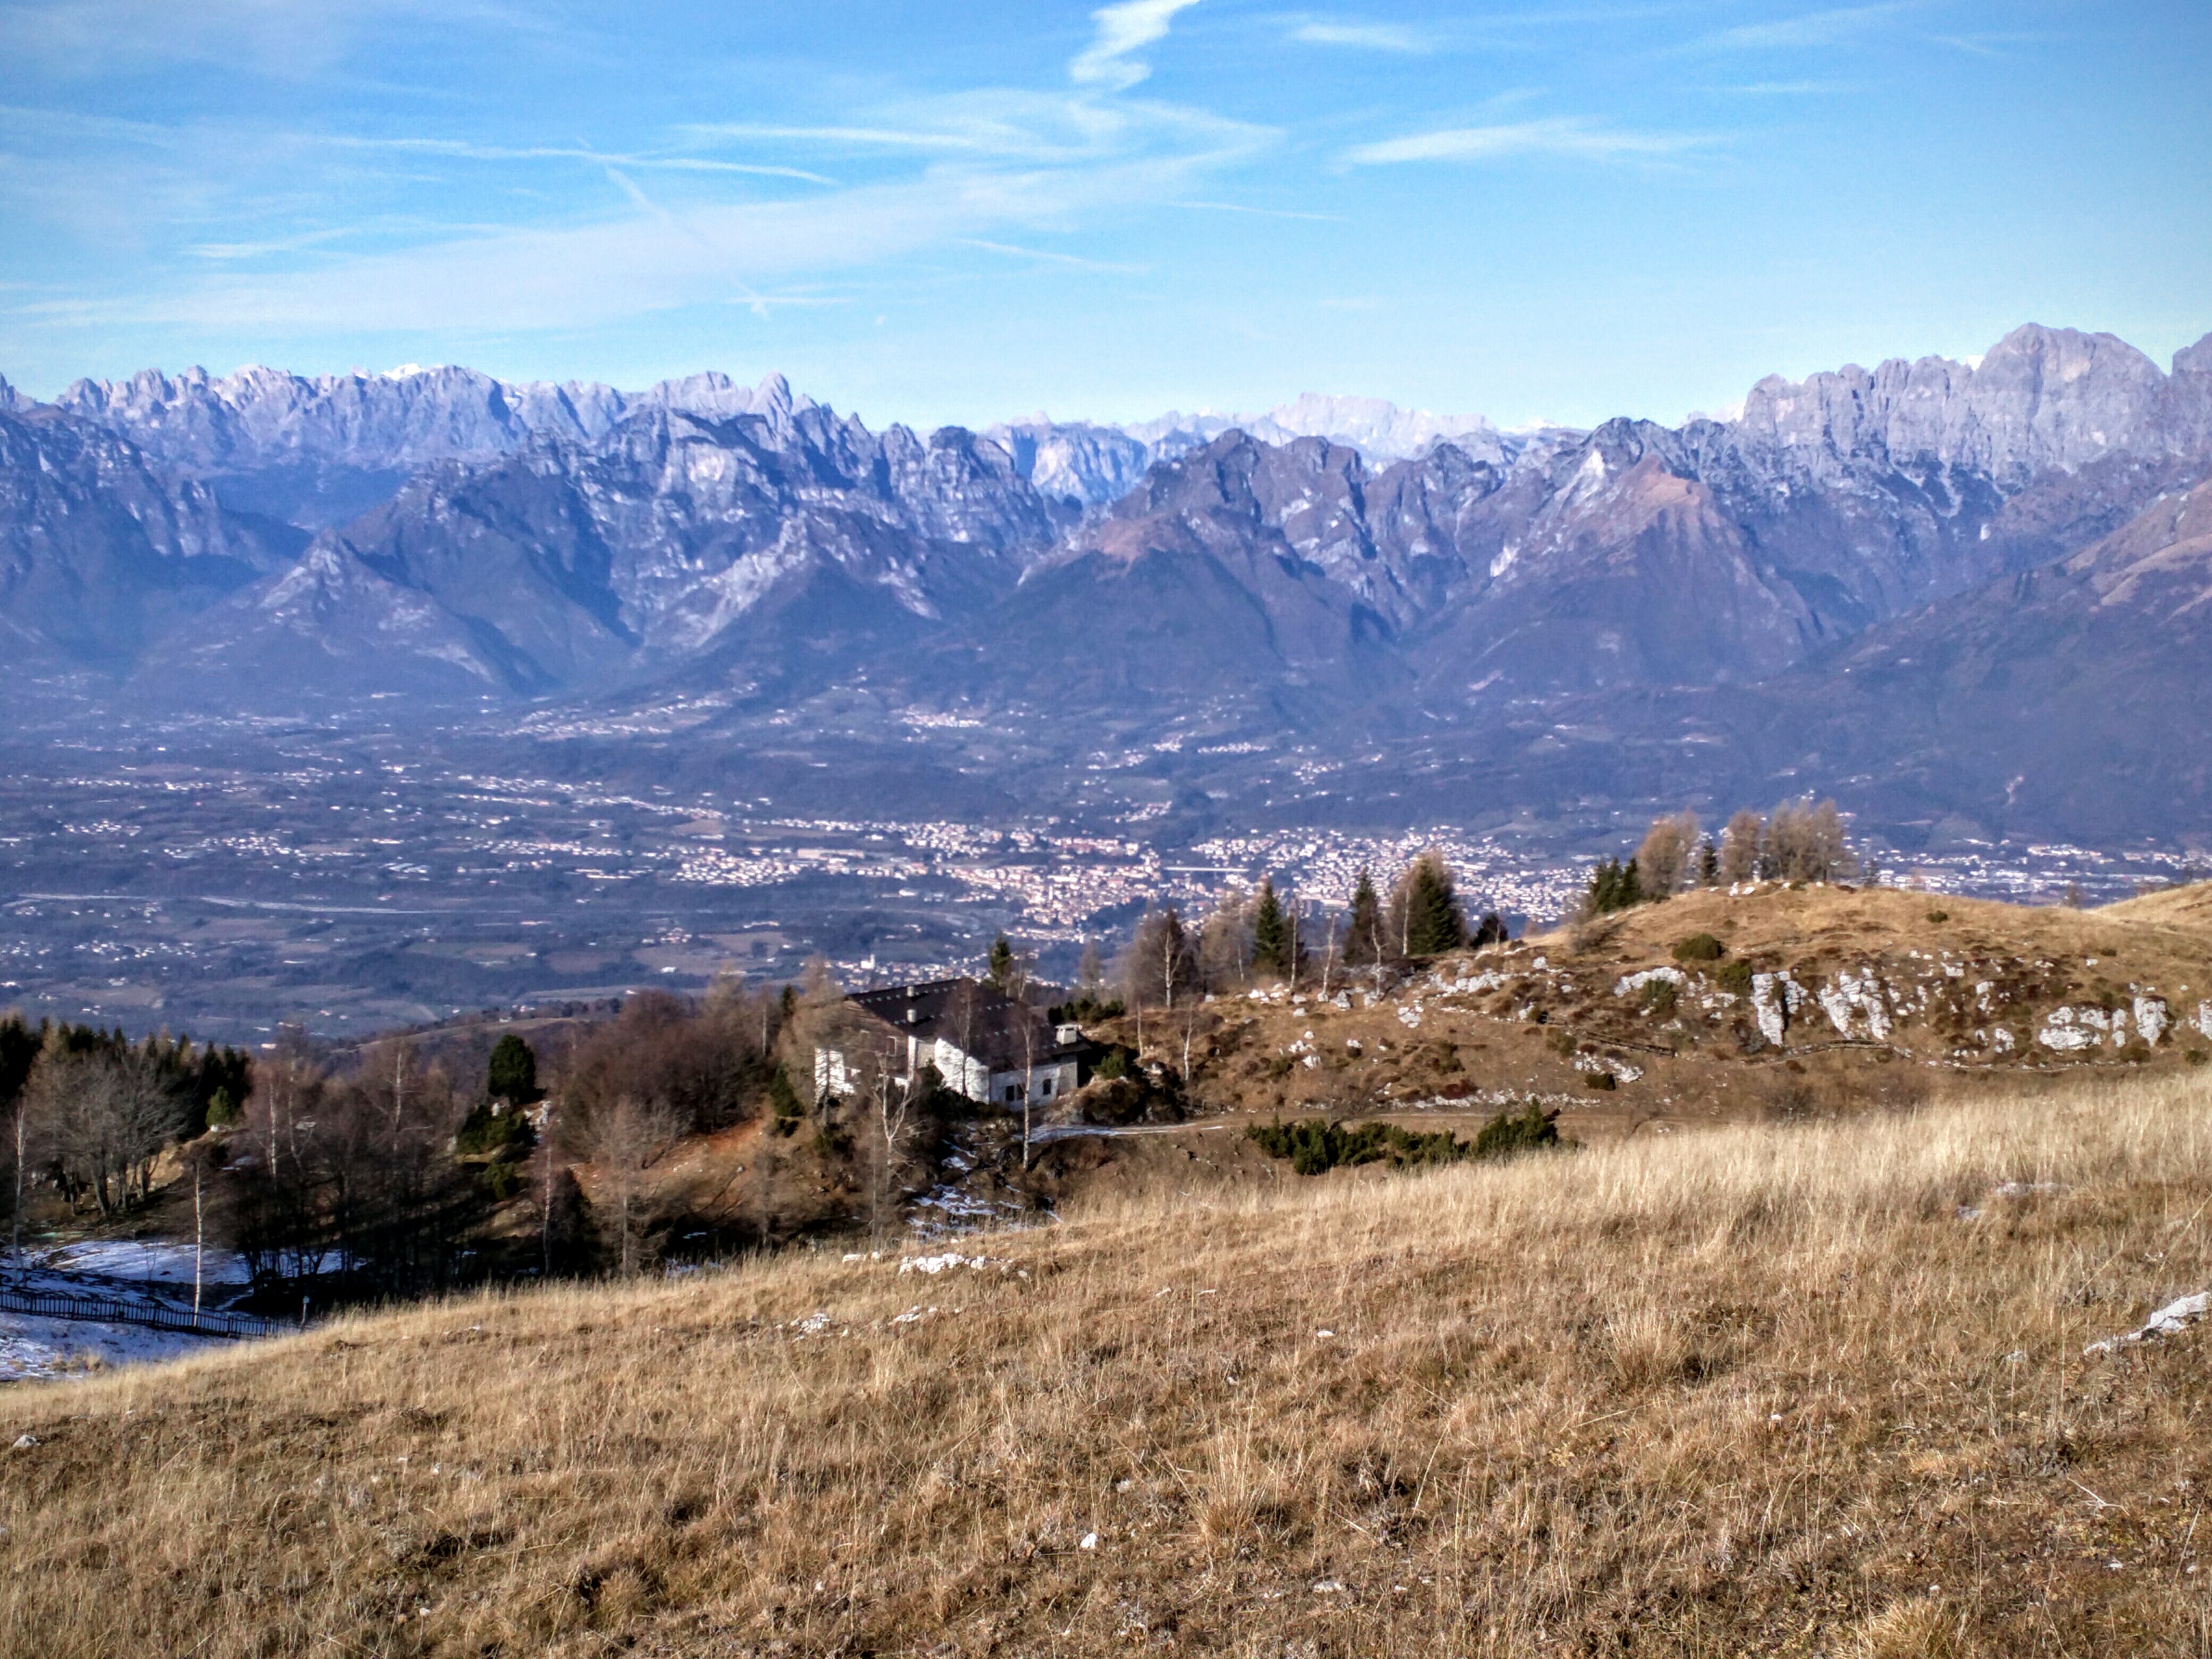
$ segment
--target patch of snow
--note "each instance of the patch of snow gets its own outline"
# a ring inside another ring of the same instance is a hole
[[[190,1243],[167,1240],[92,1240],[27,1253],[26,1260],[46,1270],[148,1283],[189,1286],[194,1279],[194,1247]],[[251,1273],[244,1259],[222,1249],[209,1249],[204,1255],[204,1283],[209,1285],[243,1285],[250,1283]]]
[[[0,1312],[0,1382],[82,1376],[119,1365],[167,1361],[217,1345],[222,1339],[100,1322],[65,1320]]]
[[[2154,1048],[2159,1042],[2171,1021],[2169,1005],[2163,999],[2147,995],[2136,995],[2132,1005],[2136,1026],[2145,1042]]]
[[[933,1276],[963,1267],[975,1270],[981,1270],[992,1266],[1006,1267],[1009,1264],[980,1255],[971,1257],[963,1256],[955,1251],[939,1255],[902,1259],[897,1270],[900,1274],[914,1272]]]
[[[1401,1005],[1397,1011],[1397,1017],[1401,1024],[1409,1028],[1417,1028],[1421,1024],[1422,1011],[1419,1003]]]
[[[2212,1291],[2183,1297],[2154,1311],[2143,1326],[2132,1332],[2094,1342],[2085,1346],[2084,1354],[2111,1353],[2121,1346],[2176,1334],[2205,1317],[2212,1310]]]

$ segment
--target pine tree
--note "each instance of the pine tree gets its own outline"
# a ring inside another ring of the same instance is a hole
[[[1287,917],[1269,878],[1264,878],[1255,904],[1252,926],[1252,967],[1255,975],[1288,975],[1291,964],[1291,942]]]
[[[1410,957],[1429,957],[1460,947],[1466,943],[1468,932],[1449,869],[1433,851],[1422,853],[1409,870],[1405,879],[1403,898],[1405,911],[1401,938],[1406,954]]]
[[[1014,954],[1009,939],[1002,933],[995,940],[989,953],[988,975],[990,981],[996,988],[1005,991],[1014,966]]]
[[[489,1097],[518,1106],[535,1103],[541,1097],[536,1084],[535,1053],[519,1035],[511,1032],[502,1036],[492,1051],[489,1063],[487,1092]]]
[[[1380,959],[1382,928],[1380,902],[1368,868],[1361,868],[1351,902],[1351,910],[1342,957],[1347,966],[1370,964]]]
[[[1586,892],[1584,908],[1586,914],[1593,915],[1606,915],[1618,908],[1615,896],[1619,883],[1619,867],[1617,860],[1609,858],[1595,866]]]
[[[1717,849],[1711,837],[1707,837],[1703,844],[1698,867],[1698,884],[1710,888],[1717,884],[1719,875],[1719,860]]]
[[[1638,860],[1632,858],[1625,865],[1610,858],[1595,868],[1585,900],[1585,914],[1601,915],[1629,908],[1644,902]]]

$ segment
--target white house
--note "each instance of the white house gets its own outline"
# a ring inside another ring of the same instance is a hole
[[[856,1094],[881,1067],[896,1082],[909,1083],[926,1064],[934,1066],[946,1086],[981,1104],[1018,1110],[1026,1100],[1039,1106],[1075,1091],[1086,1042],[1073,1024],[1052,1024],[1038,1010],[1010,999],[988,984],[963,977],[864,993],[848,997],[838,1033],[815,1050],[816,1093]]]

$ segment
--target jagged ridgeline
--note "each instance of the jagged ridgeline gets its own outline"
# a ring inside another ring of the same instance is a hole
[[[978,433],[871,428],[769,380],[755,389],[705,374],[632,394],[587,385],[509,385],[459,368],[309,380],[270,371],[77,384],[49,405],[0,398],[0,582],[15,675],[227,711],[398,695],[386,712],[448,700],[694,696],[742,711],[843,686],[891,705],[1000,709],[1012,720],[1208,712],[1267,736],[1342,733],[1418,771],[1420,733],[1450,731],[1449,763],[1528,797],[1629,785],[1662,763],[1725,790],[1809,763],[1823,781],[1863,775],[1900,802],[2102,835],[2159,831],[2203,805],[2205,538],[2198,488],[2212,456],[2212,341],[2177,354],[2169,373],[2112,336],[2021,327],[1972,365],[1936,358],[1758,384],[1736,418],[1510,433],[1344,400],[1312,400],[1239,425],[1181,417],[1130,429],[1033,419]],[[2091,799],[2083,769],[2118,757],[2118,786]]]

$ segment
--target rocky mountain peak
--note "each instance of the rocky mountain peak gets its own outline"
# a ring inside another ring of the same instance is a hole
[[[1741,444],[1778,473],[1835,479],[1853,466],[1972,469],[2009,490],[2045,468],[2075,469],[2112,453],[2169,455],[2190,441],[2176,427],[2166,378],[2148,356],[2113,336],[2027,324],[2008,333],[1973,365],[1940,357],[1887,361],[1872,373],[1854,364],[1796,382],[1771,375],[1753,386],[1733,431]]]

